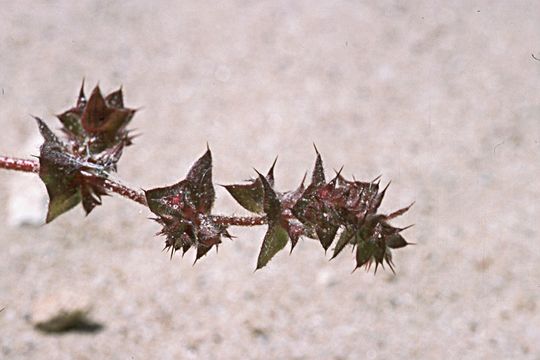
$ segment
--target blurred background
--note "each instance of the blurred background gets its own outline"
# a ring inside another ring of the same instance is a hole
[[[0,330],[0,359],[475,359],[540,359],[540,241],[538,228],[540,184],[540,60],[540,26],[538,1],[404,1],[130,1],[0,1],[0,154],[27,158],[36,154],[41,140],[31,114],[44,118],[54,129],[61,125],[53,116],[74,105],[83,76],[88,94],[97,82],[106,93],[123,85],[127,107],[141,108],[131,124],[141,135],[119,163],[119,177],[136,188],[164,186],[182,179],[192,162],[204,152],[208,141],[214,154],[214,181],[226,185],[254,176],[253,167],[266,171],[277,154],[276,178],[278,190],[294,189],[314,163],[313,141],[321,151],[328,175],[344,164],[344,174],[368,181],[381,174],[383,183],[393,180],[381,209],[387,213],[416,201],[410,212],[392,222],[395,226],[417,225],[404,233],[406,239],[419,245],[394,252],[397,273],[354,271],[354,257],[345,252],[332,262],[315,241],[302,240],[292,255],[283,250],[262,271],[253,272],[265,228],[230,229],[236,237],[192,266],[194,253],[171,259],[161,251],[164,240],[153,236],[160,229],[146,209],[119,197],[110,197],[86,219],[80,206],[44,227],[46,192],[36,175],[0,171]],[[34,327],[36,320],[69,306],[89,311],[92,326],[60,334],[41,332]],[[225,191],[217,187],[216,213],[244,214]]]

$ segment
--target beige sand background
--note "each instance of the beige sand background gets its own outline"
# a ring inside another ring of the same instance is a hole
[[[540,54],[540,1],[371,1],[238,1],[224,2],[202,1],[0,1],[0,153],[23,157],[35,154],[37,129],[29,114],[39,115],[57,128],[53,115],[73,105],[82,76],[86,77],[88,93],[98,81],[105,92],[124,86],[127,105],[142,108],[132,123],[143,135],[124,153],[118,176],[137,187],[147,188],[169,184],[180,179],[209,142],[214,154],[216,183],[230,183],[253,176],[252,166],[265,171],[278,153],[277,180],[279,189],[294,188],[314,161],[313,141],[317,143],[329,171],[345,164],[345,174],[368,180],[380,174],[393,182],[381,209],[387,212],[417,201],[411,212],[393,223],[400,226],[417,223],[405,236],[419,245],[395,252],[397,274],[354,272],[354,257],[346,253],[330,263],[317,243],[303,240],[292,255],[282,251],[263,271],[253,272],[264,229],[231,229],[236,238],[192,267],[192,255],[171,260],[162,251],[162,239],[152,237],[159,228],[146,209],[118,197],[109,198],[86,219],[79,207],[46,226],[13,226],[18,220],[43,208],[44,187],[34,175],[0,171],[0,308],[0,359],[540,359],[540,240],[538,231],[540,183],[540,64],[530,53]],[[42,299],[72,289],[93,305],[92,318],[104,327],[97,333],[42,334],[32,327],[33,306]],[[226,193],[219,188],[216,212],[243,214]],[[24,195],[38,200],[25,203]]]

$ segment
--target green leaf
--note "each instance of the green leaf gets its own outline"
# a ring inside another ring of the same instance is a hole
[[[76,206],[79,202],[83,201],[83,206],[87,214],[91,212],[93,208],[101,203],[101,196],[106,195],[104,187],[100,185],[100,180],[102,180],[107,176],[103,167],[83,160],[69,153],[67,148],[54,134],[41,119],[37,118],[36,119],[40,131],[45,140],[40,149],[40,154],[39,158],[40,166],[39,175],[46,187],[49,197],[49,207],[46,222],[50,222],[58,216]],[[95,178],[92,184],[85,183],[85,179],[81,174],[82,170],[94,174]]]
[[[356,256],[357,264],[357,268],[365,264],[369,264],[368,267],[375,261],[375,274],[380,264],[384,267],[384,261],[388,262],[393,272],[393,266],[392,266],[390,250],[387,246],[385,239],[383,226],[380,222],[375,225],[373,230],[369,230],[364,234],[370,233],[372,234],[368,237],[363,234],[362,230],[358,233],[356,238],[357,242],[357,251]]]
[[[246,184],[225,185],[224,187],[241,206],[247,210],[259,214],[264,212],[264,192],[263,185],[260,179],[257,178]],[[271,187],[274,187],[274,168],[277,161],[277,156],[265,177]]]
[[[80,189],[79,188],[68,191],[60,193],[53,195],[49,191],[49,202],[47,215],[46,219],[46,223],[49,223],[57,217],[67,211],[71,209],[77,205],[81,202],[81,196]]]
[[[278,224],[272,223],[269,226],[265,236],[263,242],[258,258],[256,270],[260,269],[265,266],[273,257],[275,255],[286,246],[288,240],[288,236],[286,230]]]
[[[395,233],[385,237],[385,242],[387,247],[394,249],[401,248],[406,246],[409,244],[399,233]]]
[[[281,214],[281,204],[279,199],[276,193],[272,188],[272,187],[266,178],[262,174],[258,173],[260,180],[263,186],[264,195],[263,204],[263,209],[267,216],[271,220],[277,220]]]
[[[360,238],[357,244],[356,255],[357,268],[362,266],[368,263],[372,257],[375,250],[375,243],[370,240],[364,240]]]
[[[53,146],[48,146],[47,141],[41,148],[39,176],[45,185],[49,196],[49,201],[48,212],[46,222],[49,223],[58,216],[76,206],[81,200],[80,185],[77,178],[78,171],[81,169],[80,165],[71,161],[65,154],[56,150]]]
[[[333,255],[331,259],[335,258],[345,247],[348,243],[349,244],[356,232],[351,228],[345,228],[341,233],[337,243],[334,249],[334,251]]]
[[[40,149],[40,155],[39,159],[40,165],[39,175],[41,179],[45,184],[49,197],[49,203],[46,221],[48,223],[63,213],[69,210],[78,204],[81,200],[80,186],[77,180],[77,175],[83,166],[72,157],[65,153],[65,147],[56,136],[41,119],[37,118],[36,119],[40,131],[45,140]]]
[[[249,211],[256,213],[262,213],[264,212],[263,208],[264,192],[261,180],[257,179],[248,184],[230,185],[224,185],[225,188],[231,195],[241,206]]]

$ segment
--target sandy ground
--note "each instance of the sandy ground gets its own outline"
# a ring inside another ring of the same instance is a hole
[[[150,212],[121,198],[110,198],[86,219],[79,207],[46,226],[13,226],[9,219],[45,208],[40,200],[14,209],[13,201],[22,193],[41,198],[46,191],[34,175],[0,171],[0,307],[0,359],[540,359],[540,205],[540,64],[530,53],[540,54],[540,1],[518,1],[407,2],[309,1],[162,2],[52,1],[0,1],[0,153],[23,157],[35,154],[36,127],[29,114],[39,115],[57,127],[53,115],[72,105],[83,75],[90,89],[97,81],[106,92],[123,84],[128,106],[143,107],[132,123],[142,135],[121,160],[118,176],[137,187],[147,188],[169,184],[180,179],[209,142],[215,157],[215,183],[232,183],[253,176],[252,167],[266,169],[278,153],[277,180],[279,189],[293,189],[314,162],[313,142],[317,143],[329,170],[345,165],[345,173],[367,181],[382,173],[384,181],[393,180],[382,211],[392,211],[415,200],[417,205],[395,225],[417,224],[405,236],[418,245],[394,253],[398,274],[354,272],[353,257],[346,254],[330,262],[316,242],[303,240],[292,255],[282,251],[263,271],[253,272],[264,229],[231,229],[236,238],[192,267],[192,257],[169,259],[162,251],[162,239],[152,237],[159,225],[146,220]],[[39,299],[72,290],[86,298],[93,306],[92,318],[104,328],[92,333],[43,334],[32,327],[33,307]],[[215,212],[243,213],[220,188]]]

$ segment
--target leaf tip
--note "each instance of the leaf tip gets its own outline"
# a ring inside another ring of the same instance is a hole
[[[256,168],[253,168],[253,169],[257,174],[259,178],[264,178],[264,174],[263,176]]]
[[[84,91],[85,83],[85,77],[82,78],[82,79],[80,88],[77,102],[77,106],[81,105],[81,102],[86,100],[84,99],[86,99]]]

